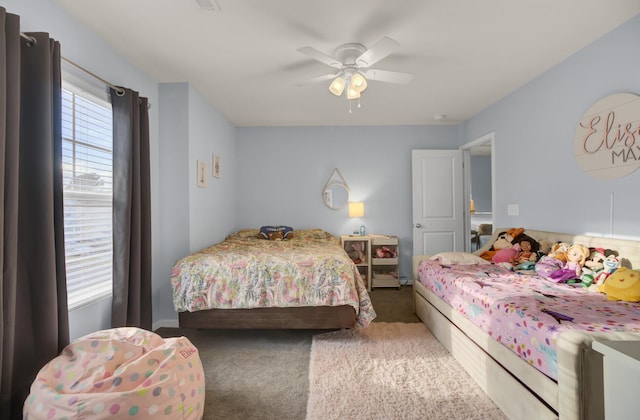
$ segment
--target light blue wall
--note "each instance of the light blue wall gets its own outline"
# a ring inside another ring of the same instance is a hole
[[[232,232],[236,221],[236,128],[195,89],[189,85],[189,100],[188,104],[189,114],[189,189],[190,251],[194,252],[224,239],[225,236]],[[207,186],[203,188],[196,185],[197,164],[198,159],[207,163],[208,175]],[[220,156],[221,164],[221,178],[212,177],[212,158],[213,154]]]
[[[172,305],[171,289],[165,286],[169,284],[169,274],[175,261],[190,252],[189,235],[190,228],[189,207],[189,165],[189,91],[187,82],[186,83],[160,84],[159,88],[160,96],[159,113],[160,169],[159,175],[161,187],[160,192],[160,224],[162,228],[155,232],[151,240],[158,244],[160,257],[156,265],[158,281],[162,287],[158,287],[153,303],[154,313],[154,320],[166,320],[175,319],[176,315]]]
[[[456,149],[460,143],[460,128],[456,126],[404,126],[400,127],[299,127],[277,128],[238,128],[237,144],[238,150],[238,183],[237,228],[258,227],[262,225],[283,224],[297,228],[320,227],[336,235],[351,233],[356,222],[348,218],[347,208],[332,211],[323,204],[321,192],[334,168],[338,168],[351,189],[351,201],[365,201],[365,215],[362,221],[369,233],[396,235],[400,236],[400,276],[410,277],[412,244],[411,149]]]
[[[629,21],[466,122],[464,137],[466,143],[490,132],[495,132],[494,157],[496,161],[496,207],[494,211],[494,220],[498,226],[516,226],[573,233],[589,232],[622,236],[640,237],[640,223],[637,215],[640,207],[640,170],[616,180],[600,180],[592,177],[581,170],[573,156],[573,140],[577,125],[584,112],[594,103],[603,97],[618,92],[640,93],[640,57],[638,45],[640,38],[640,15]],[[520,216],[506,216],[508,203],[519,204]],[[613,193],[613,212],[611,201]]]
[[[236,159],[235,144],[235,127],[203,98],[201,94],[187,83],[160,83],[160,156],[161,210],[160,214],[161,228],[154,236],[154,241],[158,243],[161,257],[157,264],[158,293],[154,298],[154,321],[177,321],[177,316],[173,307],[170,284],[171,269],[177,260],[191,253],[221,240],[234,229],[235,221],[235,172],[233,163]],[[207,161],[209,171],[206,188],[197,187],[197,160]],[[211,172],[213,153],[221,156],[224,175],[220,178],[213,178]]]

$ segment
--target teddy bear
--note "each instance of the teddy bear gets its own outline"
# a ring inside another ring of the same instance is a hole
[[[612,274],[607,277],[604,283],[600,286],[598,290],[606,294],[608,300],[619,300],[631,302],[640,302],[640,271],[630,269],[626,267],[620,267]]]

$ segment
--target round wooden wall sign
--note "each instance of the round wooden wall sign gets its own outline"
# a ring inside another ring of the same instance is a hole
[[[640,95],[625,93],[618,93],[604,98],[595,103],[582,117],[577,127],[574,139],[574,154],[581,168],[591,176],[601,179],[613,179],[625,176],[636,170],[640,165]]]

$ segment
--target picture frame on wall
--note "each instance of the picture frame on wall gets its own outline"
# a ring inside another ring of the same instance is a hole
[[[207,167],[207,163],[205,161],[199,160],[197,162],[197,186],[200,187],[206,187],[207,185],[208,173]]]
[[[212,176],[216,178],[220,178],[221,176],[221,159],[219,155],[214,154],[212,158]]]

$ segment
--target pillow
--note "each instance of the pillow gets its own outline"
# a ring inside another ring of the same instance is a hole
[[[243,229],[233,233],[229,235],[228,236],[227,238],[237,237],[238,238],[251,238],[251,237],[255,238],[259,231],[260,230],[252,228],[250,229]]]
[[[454,264],[466,265],[477,264],[490,264],[490,262],[476,255],[470,253],[462,252],[443,252],[435,255],[430,258],[432,260],[439,260],[441,264],[449,265]]]
[[[293,235],[293,228],[286,226],[262,226],[259,232],[258,237],[269,240],[285,240],[290,239]]]
[[[295,238],[304,241],[319,241],[334,240],[339,242],[339,239],[334,236],[328,232],[325,231],[319,228],[312,228],[308,229],[297,230]]]

